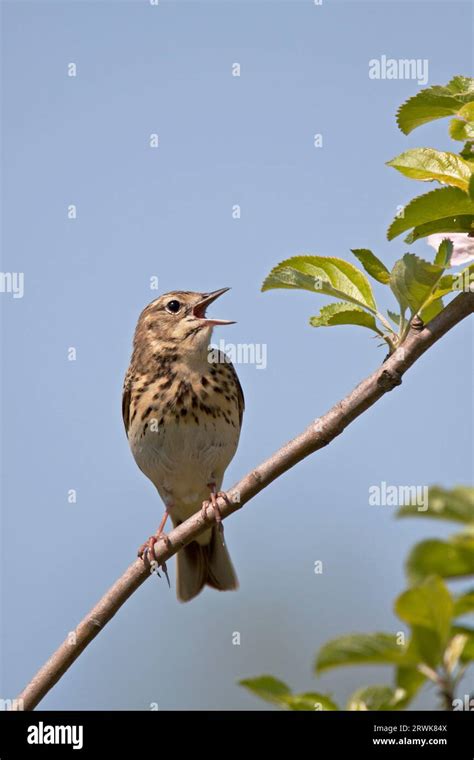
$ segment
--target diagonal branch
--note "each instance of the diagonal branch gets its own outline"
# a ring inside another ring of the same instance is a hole
[[[474,293],[459,294],[427,327],[416,316],[402,346],[347,396],[334,406],[323,416],[313,421],[305,431],[289,442],[239,481],[228,493],[228,503],[221,496],[218,502],[223,519],[238,510],[270,483],[310,454],[327,445],[345,430],[347,426],[389,391],[401,384],[402,376],[420,356],[457,324],[474,311]],[[149,571],[138,558],[114,584],[75,629],[75,640],[72,644],[68,637],[33,678],[18,697],[19,709],[32,710],[37,705],[127,600],[149,576]],[[208,508],[206,519],[198,512],[170,533],[168,547],[163,541],[155,545],[156,560],[161,564],[205,530],[214,519],[212,508]]]

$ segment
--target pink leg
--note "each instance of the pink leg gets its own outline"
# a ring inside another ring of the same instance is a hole
[[[150,565],[152,572],[156,571],[159,576],[158,567],[155,557],[154,548],[156,543],[161,539],[162,539],[168,547],[170,543],[168,536],[163,531],[169,515],[170,505],[168,505],[156,533],[148,538],[138,549],[137,556]],[[161,567],[167,579],[169,586],[170,584],[165,561],[163,562]]]
[[[220,510],[217,501],[218,497],[222,497],[228,503],[228,498],[226,493],[222,491],[217,492],[215,481],[207,484],[210,489],[210,499],[203,502],[201,512],[204,519],[207,515],[207,508],[212,505],[216,523],[223,540],[223,534],[224,530]]]

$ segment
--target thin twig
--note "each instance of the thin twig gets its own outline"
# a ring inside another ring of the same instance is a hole
[[[419,319],[415,319],[403,344],[378,368],[349,394],[320,418],[313,421],[304,432],[289,442],[239,481],[228,493],[228,502],[221,496],[218,502],[223,519],[240,508],[274,480],[312,453],[324,447],[343,432],[346,427],[389,391],[401,384],[402,377],[415,361],[452,328],[474,311],[474,293],[461,293],[425,328]],[[75,636],[67,638],[32,679],[19,696],[17,703],[21,709],[30,710],[34,708],[149,575],[149,571],[141,560],[135,560],[75,629]],[[214,519],[212,508],[208,508],[206,520],[199,511],[169,534],[169,543],[160,542],[154,546],[156,559],[160,565],[205,530]]]

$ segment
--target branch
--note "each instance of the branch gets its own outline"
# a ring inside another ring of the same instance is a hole
[[[305,431],[289,442],[238,482],[228,493],[228,502],[221,497],[218,502],[223,519],[235,512],[278,477],[309,455],[328,444],[343,432],[345,428],[383,396],[401,383],[403,374],[436,342],[457,324],[474,311],[474,293],[461,293],[436,317],[426,327],[417,316],[412,321],[410,330],[402,346],[347,396],[334,406],[323,416],[313,421]],[[126,601],[148,577],[150,572],[141,560],[137,559],[114,584],[75,629],[75,643],[70,643],[69,636],[38,672],[18,697],[18,704],[25,710],[32,710],[62,676]],[[213,510],[209,507],[205,520],[200,511],[169,533],[169,545],[161,541],[154,546],[157,563],[161,564],[207,529],[214,520]]]

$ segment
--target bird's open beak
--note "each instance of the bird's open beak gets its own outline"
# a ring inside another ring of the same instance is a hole
[[[234,324],[234,321],[217,319],[210,319],[206,318],[206,308],[219,297],[231,288],[223,288],[204,295],[203,299],[193,307],[193,315],[197,318],[201,319],[208,326],[212,326]]]

